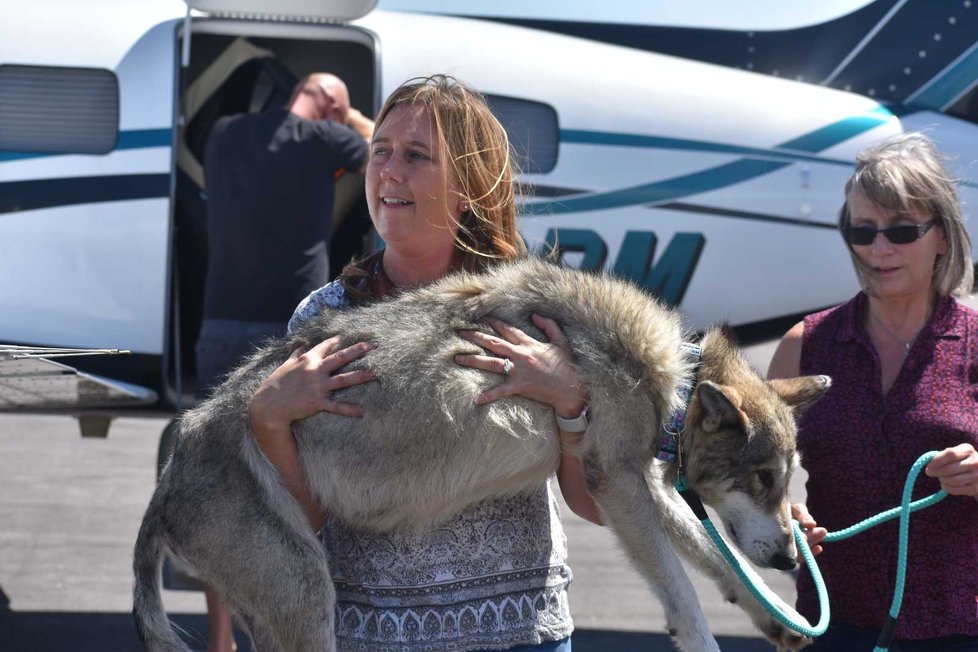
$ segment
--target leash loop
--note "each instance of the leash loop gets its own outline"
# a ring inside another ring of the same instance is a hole
[[[812,577],[818,596],[820,618],[814,627],[798,613],[795,619],[773,602],[767,594],[773,594],[759,575],[741,563],[714,526],[695,490],[689,487],[685,474],[681,472],[672,484],[690,507],[728,563],[752,594],[774,618],[791,630],[813,638],[821,635],[827,630],[830,614],[830,605],[825,584],[804,533],[796,520],[792,520],[793,536]],[[823,541],[830,542],[843,540],[897,517],[900,519],[898,560],[895,593],[889,614],[873,652],[886,652],[892,642],[897,618],[902,604],[905,583],[909,529],[909,517],[911,513],[937,503],[948,495],[943,489],[927,497],[911,502],[913,487],[920,472],[939,452],[931,451],[920,456],[913,465],[904,484],[901,505],[874,516],[849,527],[828,534]]]

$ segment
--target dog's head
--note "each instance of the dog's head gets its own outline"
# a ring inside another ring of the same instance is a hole
[[[830,379],[825,376],[809,376],[765,382],[750,366],[724,332],[714,329],[707,333],[701,344],[702,360],[698,375],[699,381],[689,405],[683,447],[688,482],[706,504],[716,510],[736,545],[757,565],[787,570],[795,566],[796,549],[792,533],[788,490],[791,476],[800,461],[796,446],[796,417],[829,389]]]

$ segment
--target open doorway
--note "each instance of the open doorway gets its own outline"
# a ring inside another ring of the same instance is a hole
[[[207,24],[193,31],[190,64],[181,78],[179,103],[181,119],[176,155],[174,215],[174,290],[171,294],[171,350],[179,352],[179,360],[174,361],[171,378],[176,378],[179,369],[181,404],[193,404],[196,390],[196,363],[194,350],[202,319],[204,284],[207,267],[207,194],[202,165],[209,132],[220,117],[241,113],[255,113],[285,106],[297,81],[311,72],[330,71],[342,78],[349,89],[351,105],[372,118],[379,103],[377,69],[372,41],[359,29],[330,26],[320,28],[323,38],[311,37],[318,28],[302,25],[259,26],[239,25],[237,34],[224,23],[211,34]],[[359,174],[349,173],[337,182],[337,202],[334,210],[329,254],[331,279],[350,259],[363,254],[370,241],[371,228]],[[273,32],[257,34],[245,31]]]

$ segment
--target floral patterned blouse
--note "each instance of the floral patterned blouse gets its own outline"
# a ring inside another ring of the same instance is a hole
[[[565,639],[573,630],[566,592],[572,575],[566,563],[566,544],[557,504],[548,482],[532,491],[510,498],[485,500],[428,532],[415,534],[363,532],[331,519],[319,535],[329,555],[337,594],[336,633],[340,652],[425,652],[494,650]],[[325,309],[343,309],[350,305],[342,285],[336,280],[310,295],[299,305],[289,324],[290,332],[300,323]]]

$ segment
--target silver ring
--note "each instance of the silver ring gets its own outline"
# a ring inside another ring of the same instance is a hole
[[[503,363],[502,374],[504,377],[509,375],[512,370],[514,366],[513,362],[509,359],[505,358]]]

